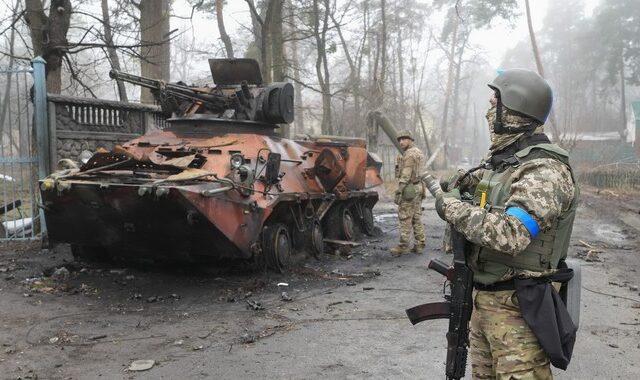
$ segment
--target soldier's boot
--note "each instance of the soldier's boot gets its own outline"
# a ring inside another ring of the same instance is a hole
[[[413,247],[411,251],[412,252],[416,254],[422,254],[425,248],[425,243],[416,243]]]
[[[397,256],[410,253],[410,250],[406,245],[400,244],[399,245],[390,249],[391,254],[395,256]]]

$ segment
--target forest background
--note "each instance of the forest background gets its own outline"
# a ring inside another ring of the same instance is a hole
[[[228,57],[250,57],[260,61],[264,81],[292,81],[296,90],[296,119],[289,134],[326,134],[369,138],[368,114],[381,109],[398,128],[413,130],[420,145],[445,143],[450,161],[460,161],[465,157],[481,157],[488,145],[488,128],[484,119],[490,91],[486,86],[501,68],[523,67],[537,71],[550,82],[555,92],[554,111],[545,127],[554,140],[571,149],[579,134],[616,133],[621,141],[633,140],[634,128],[630,128],[630,103],[640,97],[640,3],[636,0],[568,0],[563,2],[518,0],[279,0],[0,0],[0,67],[28,66],[32,57],[43,56],[47,62],[47,86],[50,93],[128,101],[154,102],[150,94],[130,85],[112,81],[106,73],[113,68],[154,78],[197,84],[212,83],[206,59]],[[11,99],[0,99],[0,125],[4,125],[5,111]],[[0,85],[11,86],[10,77]]]

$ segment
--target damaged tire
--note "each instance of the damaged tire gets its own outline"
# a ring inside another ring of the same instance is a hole
[[[263,231],[262,245],[264,257],[265,257],[268,268],[278,273],[283,273],[289,266],[291,261],[292,247],[292,242],[290,233],[286,225],[282,223],[277,223],[265,227]]]
[[[342,205],[330,211],[330,213],[327,219],[327,236],[332,239],[351,241],[355,239],[357,231],[356,220],[350,208],[345,205]]]

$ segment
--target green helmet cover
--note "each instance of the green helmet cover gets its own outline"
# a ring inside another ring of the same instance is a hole
[[[507,108],[530,117],[544,124],[551,110],[553,99],[553,94],[551,88],[545,79],[536,73],[532,71],[524,69],[508,69],[499,74],[488,86],[499,93],[501,103]]]
[[[400,130],[397,135],[397,139],[399,140],[402,138],[408,138],[412,140],[413,141],[415,141],[412,133],[408,130]]]

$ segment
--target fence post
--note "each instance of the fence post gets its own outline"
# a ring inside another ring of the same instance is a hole
[[[47,120],[46,80],[45,69],[46,62],[42,57],[38,56],[32,60],[34,83],[34,95],[33,99],[34,105],[34,129],[36,136],[38,163],[38,178],[44,178],[50,173],[50,163],[49,134]],[[46,228],[43,209],[39,209],[39,214],[40,218],[41,232],[46,233]]]

